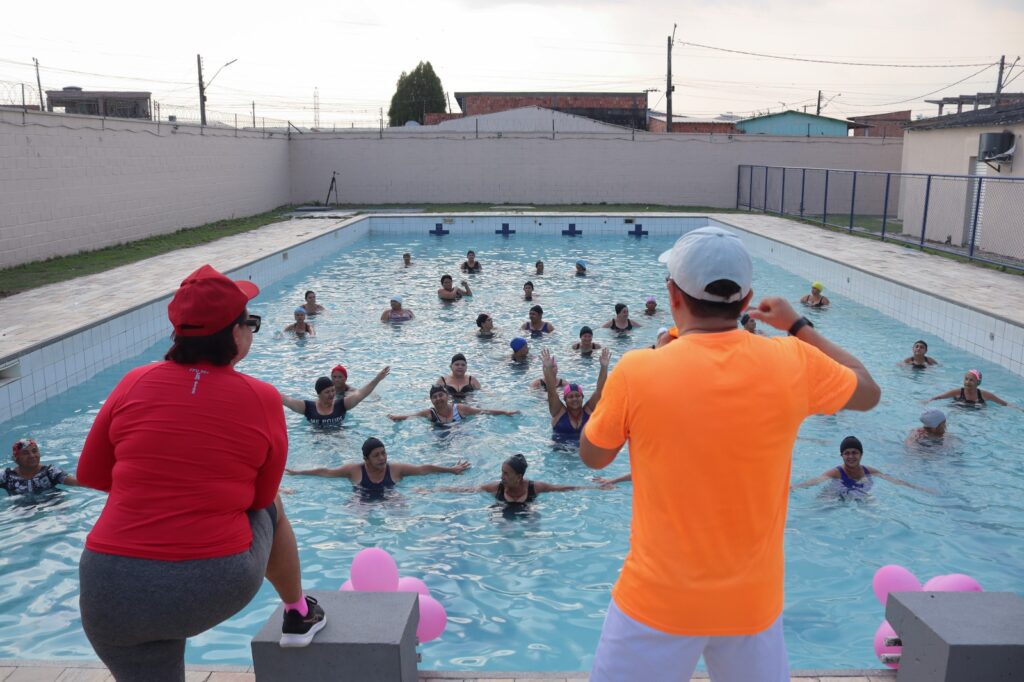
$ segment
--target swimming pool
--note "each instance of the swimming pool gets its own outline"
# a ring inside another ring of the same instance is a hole
[[[612,583],[627,549],[631,487],[542,495],[531,514],[506,520],[486,496],[416,492],[444,485],[471,485],[497,479],[499,462],[514,451],[527,454],[531,478],[561,483],[584,482],[592,475],[570,449],[552,444],[544,396],[525,387],[541,373],[535,353],[543,346],[554,348],[563,374],[593,391],[598,361],[575,358],[566,350],[583,322],[595,328],[610,318],[614,302],[625,301],[642,326],[624,339],[596,329],[596,340],[609,343],[616,358],[629,348],[649,344],[668,314],[647,322],[642,313],[644,296],[655,294],[664,308],[664,270],[653,260],[674,238],[587,236],[585,240],[527,234],[451,239],[395,233],[373,233],[330,260],[266,287],[252,309],[264,317],[264,327],[242,370],[272,382],[289,395],[311,397],[313,381],[339,361],[350,369],[350,384],[364,384],[384,364],[392,364],[392,375],[335,431],[316,431],[289,411],[290,465],[303,468],[358,460],[361,441],[372,434],[384,440],[394,461],[451,463],[464,456],[475,466],[461,477],[436,476],[404,481],[393,498],[383,503],[362,503],[337,479],[285,478],[287,506],[299,539],[307,588],[334,588],[346,578],[350,558],[362,547],[380,545],[396,556],[403,574],[422,576],[450,613],[449,628],[440,640],[422,646],[424,669],[588,670]],[[871,576],[880,563],[903,563],[922,577],[960,571],[977,577],[987,590],[1019,590],[1023,555],[1019,508],[1024,482],[1015,453],[1023,431],[1020,412],[994,406],[973,412],[946,408],[958,444],[943,452],[908,452],[901,445],[922,407],[916,401],[960,384],[964,368],[981,368],[986,388],[1015,403],[1024,402],[1020,380],[1006,371],[830,292],[833,310],[811,312],[821,330],[865,361],[883,387],[883,402],[873,413],[811,418],[804,426],[795,452],[794,481],[809,477],[839,463],[838,441],[854,432],[866,445],[864,464],[942,492],[935,497],[879,481],[868,500],[841,501],[816,489],[794,492],[787,532],[787,639],[793,668],[875,667],[870,640],[883,615],[869,588]],[[37,503],[11,500],[0,506],[0,531],[7,540],[0,597],[0,656],[26,658],[93,657],[77,618],[77,560],[86,534],[105,500],[97,493],[75,490]],[[128,368],[162,356],[166,342],[0,425],[7,442],[28,434],[40,440],[44,461],[72,467],[91,420],[108,391]],[[435,430],[423,419],[394,424],[383,415],[427,407],[427,389],[460,350],[485,389],[470,400],[478,406],[520,409],[518,417],[473,417],[456,429]],[[189,643],[189,662],[248,664],[248,640],[277,604],[267,584],[251,605],[234,619]],[[508,363],[507,340],[527,316],[520,288],[528,278],[536,284],[536,301],[557,329],[555,336],[533,344],[534,361],[525,369]],[[441,304],[434,295],[442,271],[455,275],[468,247],[477,251],[485,273],[469,277],[476,296],[454,305]],[[286,326],[305,289],[315,289],[326,308],[313,339],[273,338],[272,331]],[[762,261],[755,265],[755,290],[796,298],[806,292],[807,282]],[[943,366],[916,373],[896,365],[922,335]],[[394,327],[377,321],[391,294],[398,293],[418,320]],[[481,310],[494,315],[498,334],[493,342],[477,339],[473,320]],[[581,256],[590,260],[591,277],[571,277],[571,264]],[[402,270],[400,253],[412,251],[416,266]],[[538,257],[547,263],[543,278],[531,274]],[[622,455],[607,475],[628,471]]]

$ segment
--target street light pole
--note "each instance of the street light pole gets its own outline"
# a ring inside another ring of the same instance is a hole
[[[206,112],[206,99],[205,91],[223,69],[237,61],[237,59],[231,60],[218,69],[208,83],[204,84],[202,70],[202,60],[201,55],[197,54],[198,84],[199,88],[200,102],[201,123],[202,127],[207,125]]]

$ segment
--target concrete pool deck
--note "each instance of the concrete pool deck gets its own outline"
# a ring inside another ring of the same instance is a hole
[[[87,661],[64,664],[56,662],[30,661],[0,661],[0,682],[113,682],[113,677],[100,663]],[[491,673],[419,671],[419,682],[534,682],[540,680],[547,682],[585,682],[589,677],[584,673]],[[807,671],[792,671],[791,682],[891,682],[896,679],[896,670],[868,670],[834,671],[811,670]],[[255,682],[255,675],[250,668],[226,666],[187,666],[186,682]],[[691,680],[707,680],[707,674],[698,673]]]

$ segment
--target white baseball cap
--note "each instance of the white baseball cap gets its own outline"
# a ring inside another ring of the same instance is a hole
[[[714,302],[735,302],[745,297],[751,289],[752,275],[752,261],[742,242],[736,234],[712,225],[691,231],[678,239],[673,247],[660,255],[658,261],[666,264],[672,279],[685,293],[696,299]],[[718,280],[730,280],[739,286],[740,291],[727,297],[708,293],[705,287]]]

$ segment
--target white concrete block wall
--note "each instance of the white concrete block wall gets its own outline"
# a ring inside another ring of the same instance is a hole
[[[899,171],[903,146],[899,139],[863,138],[798,138],[732,135],[662,135],[626,132],[619,136],[577,134],[551,138],[537,135],[481,136],[424,132],[385,133],[382,138],[362,132],[294,135],[289,145],[291,198],[295,204],[324,198],[334,170],[339,172],[338,189],[341,203],[397,203],[477,202],[546,204],[589,203],[644,203],[732,208],[735,204],[738,164],[759,164]]]
[[[256,214],[289,203],[288,140],[280,134],[265,139],[260,133],[219,129],[182,125],[176,130],[172,125],[141,121],[0,110],[0,267],[99,248],[229,218]]]

